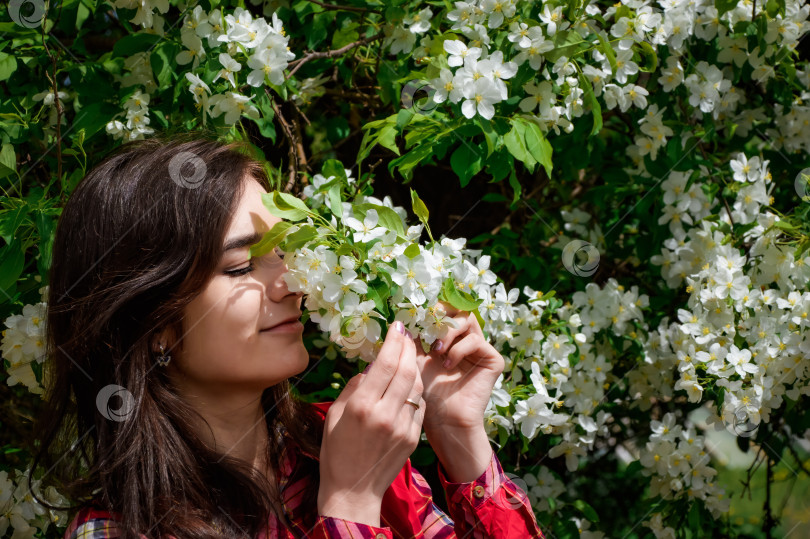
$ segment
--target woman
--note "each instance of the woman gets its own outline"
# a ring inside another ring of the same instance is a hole
[[[249,260],[249,248],[279,221],[263,205],[261,195],[271,188],[261,163],[247,156],[242,146],[186,137],[129,142],[107,157],[81,181],[63,209],[54,241],[47,328],[50,369],[46,407],[40,422],[37,462],[79,508],[65,534],[67,539],[114,537],[453,537],[541,537],[525,494],[504,475],[483,428],[483,413],[494,383],[504,366],[502,357],[486,342],[473,314],[453,313],[460,324],[436,345],[437,350],[425,355],[399,323],[388,334],[377,359],[366,372],[351,379],[334,403],[310,405],[293,396],[294,378],[308,368],[308,354],[302,342],[301,293],[290,293],[283,278],[286,268],[279,250]],[[436,508],[425,480],[407,459],[418,443],[422,428],[440,460],[439,475],[447,494],[450,517]]]

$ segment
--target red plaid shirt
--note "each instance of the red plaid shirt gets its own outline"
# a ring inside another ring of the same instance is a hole
[[[454,538],[543,539],[527,496],[504,472],[494,452],[489,465],[478,479],[463,484],[450,482],[442,465],[438,463],[438,474],[446,495],[450,516],[446,515],[433,502],[430,486],[408,460],[383,497],[380,527],[324,516],[318,518],[315,528],[307,529],[297,511],[302,493],[309,485],[309,477],[290,478],[296,462],[296,453],[302,451],[293,443],[285,445],[280,486],[285,495],[284,509],[298,535],[315,538],[368,539],[417,538],[435,539]],[[94,507],[88,507],[79,511],[65,532],[64,539],[106,539],[120,536],[114,514]],[[258,539],[293,539],[293,535],[277,523],[276,518],[272,516],[269,536],[262,534]],[[331,403],[317,403],[316,407],[324,416]]]

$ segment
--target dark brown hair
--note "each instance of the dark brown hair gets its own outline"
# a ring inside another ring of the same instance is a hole
[[[105,158],[80,182],[67,201],[57,225],[48,293],[46,359],[47,375],[43,409],[37,420],[34,471],[39,465],[49,470],[42,483],[55,485],[73,504],[67,510],[93,505],[119,514],[123,537],[174,535],[177,539],[211,537],[255,537],[274,514],[288,527],[280,502],[283,495],[248,463],[211,450],[191,427],[203,418],[178,396],[163,369],[155,366],[154,337],[168,327],[181,337],[182,311],[212,277],[221,254],[224,237],[248,176],[272,190],[261,162],[249,154],[249,145],[238,143],[225,144],[197,135],[129,141]],[[283,440],[291,439],[309,455],[319,455],[323,422],[312,406],[292,396],[288,380],[264,390],[262,400],[270,435],[268,459],[278,479]],[[318,461],[301,455],[294,475],[311,477],[310,488],[302,500],[301,510],[310,528],[317,515]],[[106,418],[115,401],[97,405],[97,395],[111,383],[125,388],[133,408],[123,421]],[[169,348],[182,347],[182,337]]]

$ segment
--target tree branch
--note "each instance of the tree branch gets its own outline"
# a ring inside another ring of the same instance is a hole
[[[375,13],[380,13],[380,11],[372,9],[352,6],[341,5],[327,4],[317,0],[307,0],[310,2],[320,6],[328,10],[337,10],[350,11],[362,13],[370,12]]]
[[[311,52],[301,58],[290,63],[290,65],[296,64],[295,65],[286,77],[288,79],[294,75],[298,69],[310,60],[322,58],[330,58],[341,55],[359,46],[367,44],[378,40],[384,37],[384,33],[380,33],[370,38],[364,38],[344,46],[338,49],[320,52]]]
[[[297,175],[297,158],[295,150],[295,144],[293,134],[289,124],[286,120],[280,109],[269,93],[269,89],[265,86],[265,91],[271,99],[271,105],[288,141],[288,157],[289,161],[288,166],[288,181],[283,191],[289,193],[295,183]]]
[[[57,113],[56,124],[56,138],[57,160],[57,176],[61,185],[62,177],[62,151],[61,146],[62,142],[61,127],[62,117],[63,113],[58,93],[57,78],[57,60],[51,51],[47,44],[49,34],[45,34],[45,26],[43,23],[43,45],[46,52],[52,63],[53,74],[52,75],[45,71],[46,76],[51,84],[51,88],[54,96],[54,104]],[[64,199],[64,189],[61,190],[60,198]]]

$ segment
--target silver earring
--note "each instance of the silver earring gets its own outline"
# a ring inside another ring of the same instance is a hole
[[[171,355],[165,353],[163,344],[160,344],[160,354],[157,358],[157,361],[160,366],[164,367],[168,364],[171,359]]]

